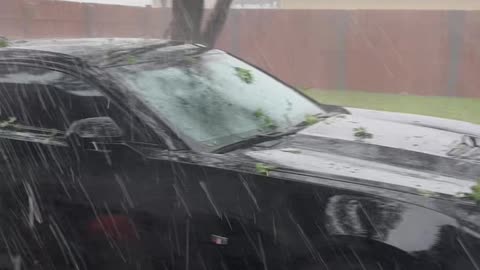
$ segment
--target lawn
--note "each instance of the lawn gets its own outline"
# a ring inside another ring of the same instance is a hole
[[[308,95],[322,103],[360,108],[417,114],[439,117],[461,120],[470,122],[480,124],[480,99],[448,97],[440,97],[405,95],[375,93],[371,93],[355,91],[332,91],[313,89],[303,90]]]

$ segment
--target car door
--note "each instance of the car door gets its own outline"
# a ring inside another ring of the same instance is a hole
[[[57,72],[50,72],[44,69],[13,65],[0,65],[0,72],[0,124],[0,166],[2,210],[2,228],[5,241],[1,248],[18,264],[27,259],[42,255],[42,243],[34,239],[39,230],[49,227],[42,226],[48,218],[47,212],[48,198],[43,197],[49,193],[58,194],[64,180],[71,177],[77,163],[74,156],[68,154],[68,149],[64,134],[68,123],[67,114],[68,100],[61,101],[62,96],[57,94],[48,87],[48,82],[56,79],[61,74]]]
[[[117,269],[122,265],[127,268],[136,263],[152,264],[145,259],[138,259],[145,254],[137,250],[141,247],[145,249],[149,245],[140,244],[140,237],[144,244],[150,238],[155,239],[147,230],[159,231],[149,227],[168,225],[174,195],[170,164],[161,165],[146,161],[130,147],[118,144],[107,149],[88,146],[84,148],[75,147],[66,137],[69,126],[79,120],[114,115],[118,119],[122,118],[117,108],[90,83],[66,73],[47,69],[40,66],[0,65],[0,78],[0,158],[2,234],[5,240],[1,251],[8,259],[4,264],[14,268],[23,265],[28,268],[36,267],[40,269],[64,268]],[[124,131],[136,129],[136,124],[125,125],[132,117],[125,117]],[[168,250],[161,252],[158,243],[155,247],[159,258],[166,258]],[[139,138],[142,136],[124,136],[130,138]]]

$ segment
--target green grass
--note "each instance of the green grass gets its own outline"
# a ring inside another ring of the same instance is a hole
[[[424,115],[460,120],[480,124],[480,99],[448,97],[439,97],[404,95],[376,93],[371,93],[355,91],[330,91],[314,89],[302,90],[308,95],[322,103],[336,105],[377,110],[417,114]]]

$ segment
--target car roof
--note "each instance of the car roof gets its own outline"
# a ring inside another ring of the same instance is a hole
[[[207,50],[206,46],[198,44],[189,44],[184,42],[159,39],[129,38],[80,38],[78,39],[45,39],[17,40],[9,41],[7,48],[0,49],[0,51],[16,51],[15,56],[24,53],[26,57],[30,57],[41,56],[42,53],[50,53],[78,58],[90,65],[95,66],[106,66],[119,65],[150,60],[154,60],[167,59],[166,55],[191,54],[197,54]]]

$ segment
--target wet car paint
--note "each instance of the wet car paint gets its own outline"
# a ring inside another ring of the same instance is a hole
[[[322,136],[316,125],[299,134],[226,154],[198,153],[188,150],[166,127],[161,138],[167,138],[164,145],[149,145],[126,140],[107,144],[107,152],[94,149],[74,149],[69,141],[44,140],[35,133],[23,137],[12,131],[5,131],[0,140],[1,157],[2,203],[4,251],[11,258],[20,258],[26,268],[51,269],[55,268],[90,269],[130,269],[139,265],[144,269],[201,269],[205,266],[210,269],[347,269],[378,269],[378,265],[384,269],[479,269],[480,211],[473,203],[442,190],[442,186],[427,193],[419,189],[429,190],[428,186],[419,188],[402,185],[401,178],[414,172],[416,180],[428,180],[430,184],[456,180],[464,186],[459,191],[467,191],[478,172],[474,163],[449,157],[434,151],[416,151],[393,145],[397,137],[388,139],[386,143],[355,141],[351,127],[334,123],[340,135]],[[78,59],[56,54],[14,51],[11,59],[4,57],[0,63],[31,64],[52,67],[71,73],[82,73],[81,78],[91,81],[117,103],[127,101],[128,91],[115,84],[97,68],[92,68]],[[357,170],[370,169],[369,174],[381,174],[380,164],[396,167],[398,182],[379,181],[357,172],[349,174],[333,172],[319,166],[318,154],[330,152],[323,160],[331,160],[334,154],[339,159],[333,162],[340,172],[348,170],[342,164],[348,159],[365,160]],[[159,121],[139,107],[131,108],[125,104],[123,112],[147,123],[145,128],[158,126],[149,123]],[[258,172],[255,165],[261,162],[274,166],[267,177]],[[212,243],[212,235],[229,240],[225,246]],[[372,120],[358,125],[373,129],[376,122]],[[447,137],[454,141],[462,136],[449,132]],[[375,137],[385,130],[372,131]],[[345,121],[351,116],[347,115],[340,121]]]

